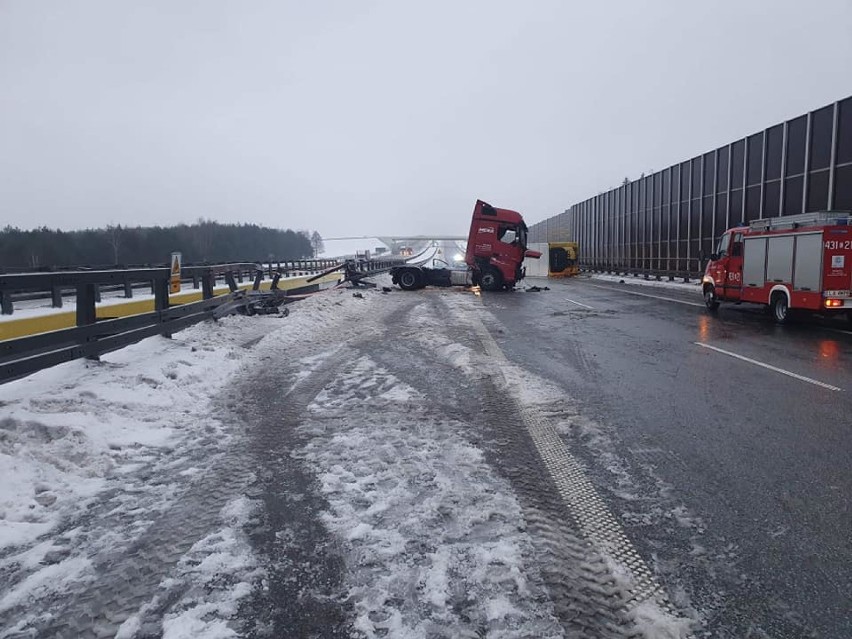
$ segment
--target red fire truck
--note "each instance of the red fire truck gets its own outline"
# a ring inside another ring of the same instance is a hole
[[[824,211],[752,221],[749,225],[731,228],[722,235],[716,252],[711,255],[702,280],[702,288],[706,307],[712,311],[717,309],[721,301],[758,303],[768,305],[777,323],[786,323],[793,308],[831,314],[842,313],[852,319],[852,212]]]

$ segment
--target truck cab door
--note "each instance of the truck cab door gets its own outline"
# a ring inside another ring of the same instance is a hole
[[[717,298],[727,300],[739,300],[742,281],[742,232],[729,231],[723,234],[707,268],[707,274],[713,281]]]
[[[743,281],[742,277],[743,271],[743,236],[742,232],[733,232],[730,243],[726,259],[722,260],[724,269],[723,275],[724,277],[724,298],[730,300],[740,300],[741,296]]]

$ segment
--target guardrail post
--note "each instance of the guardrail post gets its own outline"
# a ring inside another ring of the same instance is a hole
[[[200,281],[201,281],[199,276],[197,273],[193,272],[192,276],[193,288],[197,290],[200,286]]]
[[[229,271],[225,273],[225,279],[228,285],[230,292],[236,292],[238,289],[237,284],[235,280],[233,272]]]
[[[94,324],[96,321],[96,293],[94,284],[84,284],[76,286],[76,325],[79,327]]]
[[[101,301],[101,294],[100,285],[96,284],[94,286],[95,302],[100,303]]]
[[[205,271],[201,279],[202,289],[202,296],[205,300],[213,298],[214,294],[214,282],[212,273],[209,271]]]
[[[79,327],[95,324],[97,320],[96,313],[96,293],[94,284],[84,284],[76,286],[76,325]],[[99,360],[99,355],[95,352],[87,352],[86,359]],[[97,336],[90,336],[82,339],[83,345],[96,341]]]
[[[13,315],[13,305],[11,297],[8,292],[0,291],[0,314],[7,315]]]
[[[155,310],[159,313],[168,309],[169,307],[169,291],[170,283],[168,279],[164,279],[156,281],[156,285],[154,297],[155,305]],[[169,331],[165,330],[161,334],[167,338],[171,338],[173,336]],[[164,322],[165,318],[160,314],[160,321]]]
[[[256,291],[260,289],[260,284],[264,276],[264,273],[262,269],[257,269],[252,287],[252,290]]]
[[[281,276],[281,272],[276,272],[274,276],[273,277],[271,284],[271,290],[276,291],[278,290],[278,284]]]
[[[57,285],[53,285],[51,288],[51,306],[54,308],[62,308],[63,305],[62,292],[61,286]]]
[[[124,297],[128,299],[133,298],[133,288],[132,283],[127,279],[124,283]]]

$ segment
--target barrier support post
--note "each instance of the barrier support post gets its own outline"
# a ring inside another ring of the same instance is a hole
[[[91,325],[96,323],[97,319],[96,314],[96,288],[94,284],[83,284],[76,287],[76,326],[81,327]],[[82,340],[83,346],[96,340],[96,336],[90,336]],[[95,353],[87,353],[86,358],[92,360],[99,360],[99,356]]]

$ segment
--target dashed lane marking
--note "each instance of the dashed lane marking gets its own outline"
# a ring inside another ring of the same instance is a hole
[[[642,293],[632,291],[628,291],[607,286],[603,286],[586,283],[587,286],[591,286],[597,288],[638,296],[655,299],[677,303],[697,307],[703,308],[706,306],[701,303],[687,301],[673,298]]]
[[[694,342],[695,345],[721,353],[729,356],[796,379],[805,382],[834,391],[842,391],[843,389],[784,369],[750,358],[701,342]]]
[[[569,298],[564,298],[568,301],[574,304],[587,309],[593,310],[593,307]]]

